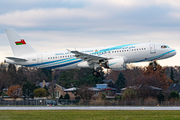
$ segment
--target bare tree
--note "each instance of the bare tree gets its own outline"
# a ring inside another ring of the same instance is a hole
[[[0,96],[1,96],[4,88],[6,88],[11,84],[9,75],[7,71],[6,72],[6,68],[5,64],[1,63],[0,68]]]
[[[91,88],[91,86],[86,84],[82,86],[81,87],[81,88],[77,90],[77,96],[78,94],[81,98],[82,99],[88,101],[90,101],[93,96],[95,93]]]

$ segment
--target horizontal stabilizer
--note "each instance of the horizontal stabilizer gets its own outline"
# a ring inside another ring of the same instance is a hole
[[[15,57],[5,57],[8,59],[21,62],[22,60],[22,62],[27,61],[29,61],[27,59]]]

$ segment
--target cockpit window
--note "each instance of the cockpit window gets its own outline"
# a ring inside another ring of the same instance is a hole
[[[162,49],[164,48],[168,48],[170,47],[166,45],[162,45],[161,47]]]

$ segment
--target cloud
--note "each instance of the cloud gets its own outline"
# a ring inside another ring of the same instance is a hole
[[[170,12],[169,15],[170,17],[174,17],[175,18],[180,19],[180,11],[179,13],[177,12]]]
[[[178,0],[148,0],[150,1],[144,0],[106,0],[106,2],[112,3],[112,4],[120,6],[129,7],[141,7],[156,6],[169,6],[173,8],[174,7],[178,7],[176,8],[180,7],[180,1]]]
[[[62,20],[66,23],[68,21],[80,21],[84,19],[92,20],[101,18],[105,16],[105,14],[95,11],[86,9],[72,9],[58,8],[56,9],[35,9],[24,11],[17,11],[0,15],[0,23],[3,24],[14,26],[25,27],[31,27],[45,25],[48,23],[49,25],[53,24],[53,21],[57,22],[55,23],[56,25],[58,20],[62,21]],[[65,23],[60,23],[60,24],[64,24]]]

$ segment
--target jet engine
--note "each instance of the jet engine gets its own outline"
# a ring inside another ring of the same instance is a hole
[[[107,64],[110,69],[118,71],[125,70],[126,68],[126,64],[124,62],[124,58],[116,58],[114,59],[108,60],[108,64]]]

